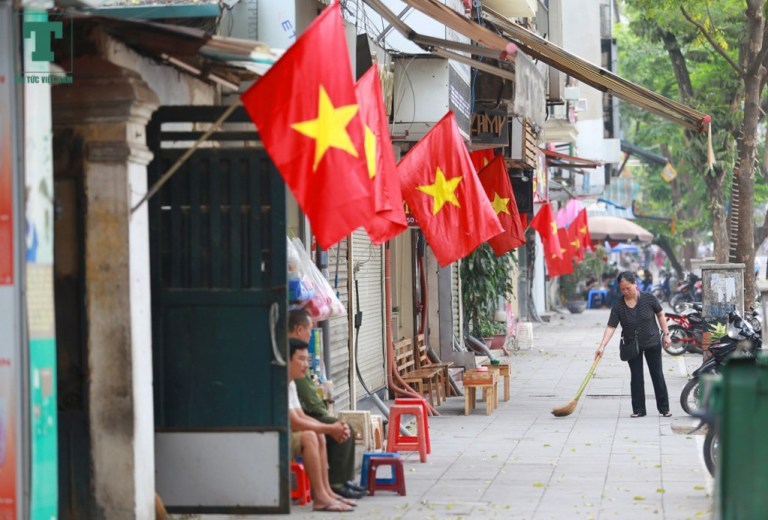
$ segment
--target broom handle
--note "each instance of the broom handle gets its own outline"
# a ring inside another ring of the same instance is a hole
[[[595,360],[578,390],[576,395],[574,399],[578,400],[585,389],[590,379],[593,375],[600,360],[602,356],[596,356]]]

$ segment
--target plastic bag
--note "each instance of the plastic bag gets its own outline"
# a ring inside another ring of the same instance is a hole
[[[327,280],[312,261],[308,255],[301,241],[297,238],[289,239],[287,256],[288,260],[288,270],[289,286],[292,290],[291,299],[306,302],[304,307],[315,321],[322,321],[335,316],[346,316],[346,309],[337,297]],[[298,296],[294,299],[294,294]]]

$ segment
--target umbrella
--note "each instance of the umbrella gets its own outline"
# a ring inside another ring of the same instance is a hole
[[[610,252],[615,253],[640,253],[641,251],[640,247],[636,245],[624,243],[620,243],[614,247],[609,247]]]
[[[590,216],[588,219],[588,226],[590,235],[592,240],[603,241],[605,240],[622,242],[627,241],[652,242],[653,234],[647,230],[631,221],[620,217],[604,216]]]

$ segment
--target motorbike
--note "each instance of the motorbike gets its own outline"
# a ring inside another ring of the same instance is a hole
[[[702,280],[691,272],[685,279],[678,284],[669,302],[676,313],[680,313],[685,307],[685,303],[702,302]]]
[[[670,284],[672,277],[671,273],[667,273],[662,270],[659,274],[659,281],[652,286],[651,293],[662,303],[669,300],[672,294]]]
[[[702,314],[702,308],[701,304],[695,303],[689,308],[684,310],[680,313],[665,313],[666,320],[669,322],[668,327],[670,338],[670,345],[664,347],[665,352],[674,356],[682,355],[686,352],[696,353],[700,354],[703,353],[702,345],[703,339],[703,335],[706,329],[706,324]]]
[[[753,309],[750,313],[750,319],[744,319],[735,310],[728,315],[727,333],[714,344],[709,347],[711,356],[703,362],[701,366],[693,372],[692,377],[681,391],[680,404],[684,411],[690,415],[695,415],[700,412],[699,406],[700,398],[700,379],[701,375],[710,373],[719,374],[722,368],[729,358],[734,355],[749,357],[754,357],[756,352],[762,348],[761,332],[751,325],[752,320],[761,323],[760,313]]]

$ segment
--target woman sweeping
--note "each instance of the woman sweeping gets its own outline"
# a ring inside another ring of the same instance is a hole
[[[612,307],[608,323],[596,354],[602,356],[606,346],[611,339],[617,326],[621,324],[623,342],[634,342],[636,337],[639,348],[639,354],[628,361],[631,374],[632,418],[646,417],[646,411],[643,369],[643,355],[646,360],[653,384],[657,408],[660,414],[665,417],[671,417],[667,389],[662,368],[661,351],[661,341],[668,347],[670,343],[669,332],[663,310],[656,297],[649,293],[642,293],[638,290],[636,274],[632,272],[626,271],[619,274],[617,278],[619,289],[623,297],[617,299]],[[664,333],[660,341],[659,326]]]

